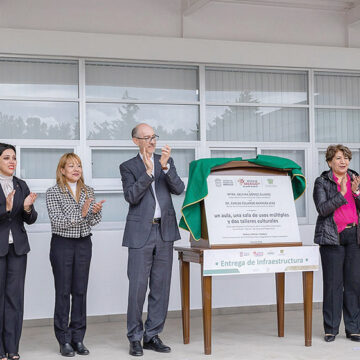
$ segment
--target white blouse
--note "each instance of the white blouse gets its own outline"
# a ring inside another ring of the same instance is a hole
[[[13,176],[6,176],[2,174],[0,174],[0,183],[5,196],[5,199],[13,190]],[[9,233],[9,237],[8,241],[10,245],[11,244],[13,243],[13,237],[11,231],[11,229]]]

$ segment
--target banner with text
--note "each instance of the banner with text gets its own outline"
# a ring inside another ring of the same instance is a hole
[[[308,271],[317,271],[319,268],[319,246],[293,246],[291,247],[248,248],[236,249],[214,249],[204,250],[203,257],[203,276],[209,276],[226,275],[251,274]]]

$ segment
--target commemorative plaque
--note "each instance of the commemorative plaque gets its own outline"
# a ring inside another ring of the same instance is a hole
[[[207,180],[208,186],[208,195],[204,200],[209,242],[210,246],[217,245],[246,244],[301,243],[300,238],[294,200],[289,176],[263,175],[223,175],[214,173],[209,175]]]

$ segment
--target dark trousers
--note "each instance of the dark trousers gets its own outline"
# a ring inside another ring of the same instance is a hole
[[[53,234],[51,241],[50,255],[50,259],[53,271],[55,283],[55,297],[54,326],[55,334],[57,339],[60,344],[83,341],[86,329],[86,299],[89,271],[92,252],[92,245],[90,236],[82,238],[66,238]],[[70,294],[71,296],[71,316],[69,320],[70,306]]]
[[[7,255],[0,257],[0,355],[8,353],[17,353],[18,351],[22,328],[23,320],[24,296],[24,287],[27,259],[27,255],[16,255],[13,244],[11,244]]]
[[[163,330],[167,314],[170,288],[173,254],[173,242],[163,242],[159,224],[153,224],[151,232],[146,243],[142,248],[136,249],[129,248],[128,253],[128,267],[129,289],[127,319],[128,340],[132,341],[141,340],[148,341]],[[148,286],[149,283],[150,291],[148,297],[148,310],[147,319],[144,327],[142,317],[143,307]]]
[[[359,300],[360,292],[360,248],[357,242],[356,227],[344,230],[340,234],[340,246],[321,246],[320,249],[323,273],[323,313],[325,334],[338,334],[340,325],[342,312],[343,312],[346,333],[360,333],[359,323],[360,317],[360,304]]]

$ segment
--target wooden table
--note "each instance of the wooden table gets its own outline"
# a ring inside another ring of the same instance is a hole
[[[201,264],[201,270],[202,300],[203,320],[204,350],[206,355],[211,355],[211,340],[212,318],[212,276],[203,276],[203,255],[204,251],[217,251],[210,249],[193,248],[187,247],[174,247],[178,253],[180,269],[181,298],[182,310],[183,338],[184,344],[188,344],[190,340],[190,262]],[[303,290],[305,346],[311,346],[312,342],[312,310],[313,288],[313,271],[303,271]],[[284,305],[285,273],[275,273],[276,281],[277,313],[278,337],[284,337]]]

